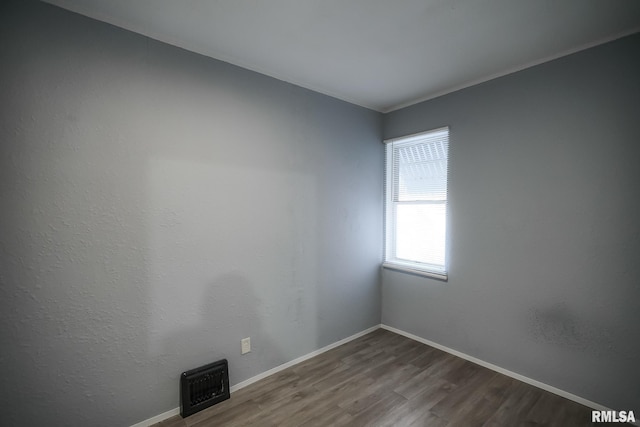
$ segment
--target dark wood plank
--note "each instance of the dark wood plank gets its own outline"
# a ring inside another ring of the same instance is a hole
[[[526,416],[544,392],[536,387],[514,380],[510,388],[507,390],[508,396],[502,404],[484,424],[488,427],[509,426],[516,425],[520,422],[524,422]]]
[[[454,390],[456,386],[442,379],[435,379],[424,386],[423,390],[412,398],[397,406],[378,422],[380,426],[406,426],[415,424],[419,425],[428,421],[435,423],[437,416],[429,411],[432,407],[450,394]]]

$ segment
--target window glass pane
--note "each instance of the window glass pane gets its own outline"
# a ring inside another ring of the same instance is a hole
[[[396,204],[396,258],[404,260],[430,264],[444,269],[444,265],[446,226],[446,204]]]

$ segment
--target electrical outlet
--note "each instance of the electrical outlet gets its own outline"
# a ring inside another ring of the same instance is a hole
[[[250,336],[241,340],[241,354],[245,354],[250,352],[251,350]]]

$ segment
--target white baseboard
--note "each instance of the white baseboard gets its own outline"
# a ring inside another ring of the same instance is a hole
[[[479,365],[536,387],[586,406],[595,410],[612,410],[604,406],[557,388],[522,375],[508,370],[466,354],[412,334],[396,328],[382,324],[381,328],[403,336],[446,352]]]
[[[297,358],[248,379],[230,387],[230,392],[233,393],[247,386],[290,367],[314,357],[332,349],[346,343],[379,329],[382,325],[376,325],[372,327],[319,349]],[[148,427],[152,425],[176,415],[180,414],[180,408],[178,407],[140,422],[130,427]]]

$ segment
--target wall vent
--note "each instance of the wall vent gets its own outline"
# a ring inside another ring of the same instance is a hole
[[[183,418],[230,398],[229,384],[228,363],[226,359],[225,359],[191,370],[182,373],[180,382],[181,394],[181,415]]]

